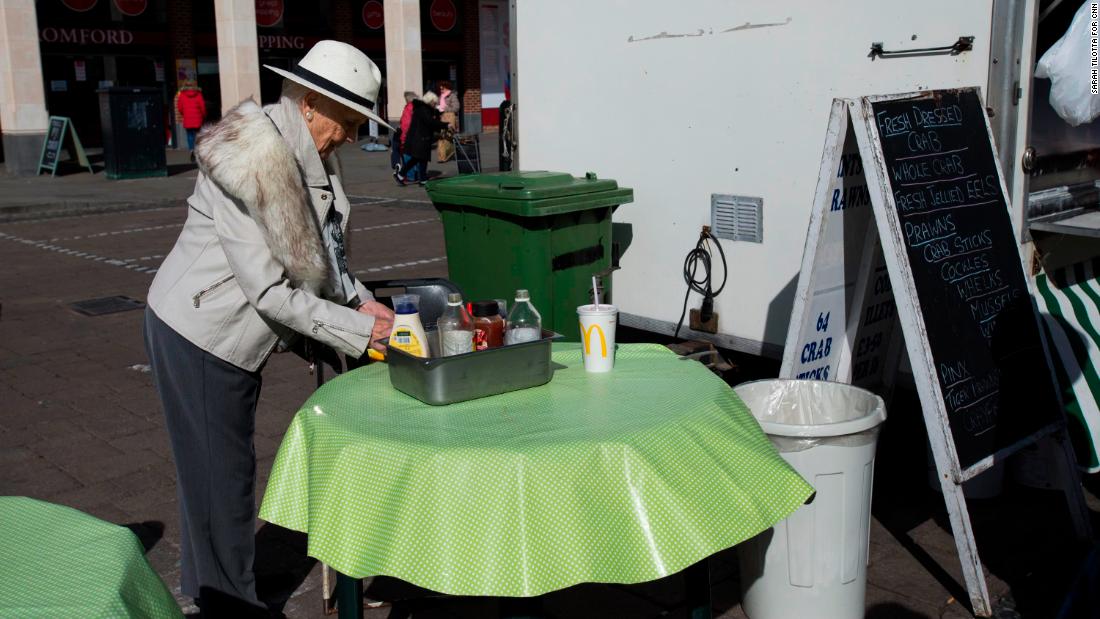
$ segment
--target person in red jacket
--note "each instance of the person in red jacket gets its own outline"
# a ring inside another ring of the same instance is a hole
[[[206,105],[201,90],[195,83],[184,83],[177,94],[175,101],[176,113],[186,131],[188,146],[188,150],[194,151],[195,138],[206,117]]]
[[[395,139],[391,146],[391,167],[393,171],[393,177],[398,184],[404,186],[407,172],[404,168],[404,157],[406,139],[412,121],[413,109],[413,101],[419,98],[415,91],[405,91],[404,96],[406,103],[400,119],[400,128],[395,134]]]

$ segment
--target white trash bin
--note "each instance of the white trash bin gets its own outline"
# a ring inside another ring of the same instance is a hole
[[[862,618],[864,613],[874,458],[878,431],[887,414],[881,397],[851,385],[820,381],[776,379],[745,383],[734,388],[784,458],[816,491],[810,503],[799,508],[793,515],[738,547],[741,570],[742,607],[749,619],[789,619],[802,617],[820,619]]]

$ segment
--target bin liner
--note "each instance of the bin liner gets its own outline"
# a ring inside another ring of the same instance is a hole
[[[875,442],[881,424],[885,419],[885,405],[881,397],[863,389],[840,383],[820,381],[775,379],[750,382],[736,386],[735,391],[745,402],[775,447],[782,453],[802,451],[822,445],[855,447]]]
[[[1049,102],[1054,111],[1069,124],[1074,127],[1090,122],[1100,114],[1100,96],[1092,94],[1090,67],[1095,33],[1090,13],[1092,2],[1084,2],[1078,9],[1066,33],[1050,47],[1038,62],[1034,73],[1035,78],[1052,80]]]

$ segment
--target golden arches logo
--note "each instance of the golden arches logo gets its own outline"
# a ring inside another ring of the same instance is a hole
[[[597,331],[600,339],[600,351],[602,357],[607,357],[607,343],[605,335],[599,324],[593,324],[586,329],[582,323],[580,327],[582,338],[584,345],[585,354],[591,355],[591,338],[593,331]]]

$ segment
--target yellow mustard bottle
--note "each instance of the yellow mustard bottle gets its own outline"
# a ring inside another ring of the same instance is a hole
[[[392,300],[395,314],[394,323],[389,341],[389,346],[403,351],[414,356],[425,358],[430,356],[428,341],[419,316],[419,295],[411,294],[393,295]]]

